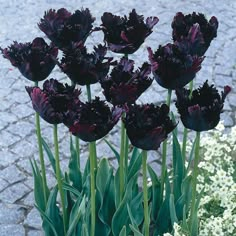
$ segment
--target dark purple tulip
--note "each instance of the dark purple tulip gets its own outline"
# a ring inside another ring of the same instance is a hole
[[[127,58],[122,58],[118,64],[113,69],[110,75],[103,80],[100,81],[101,85],[104,90],[104,94],[107,100],[114,105],[123,105],[126,103],[131,104],[135,103],[137,99],[151,84],[153,80],[148,77],[151,72],[151,67],[148,63],[144,63],[138,70],[134,71],[134,61],[126,59]]]
[[[78,96],[80,95],[80,91],[76,89],[72,86],[64,85],[56,80],[55,79],[51,79],[44,82],[42,91],[39,87],[25,87],[32,101],[33,107],[36,112],[38,112],[41,117],[46,121],[51,124],[58,124],[64,121],[65,114],[71,107],[74,101],[78,101]]]
[[[122,112],[122,108],[114,107],[111,111],[104,101],[100,101],[97,96],[96,99],[86,103],[79,103],[76,109],[74,106],[74,110],[69,111],[67,115],[69,118],[69,122],[66,119],[65,123],[68,127],[68,123],[69,125],[69,129],[72,134],[87,142],[92,142],[97,140],[105,136],[114,126],[118,121],[121,116]],[[75,118],[72,122],[71,117]]]
[[[66,50],[71,47],[71,43],[82,41],[84,43],[92,29],[92,23],[96,20],[91,15],[89,9],[85,9],[77,10],[73,14],[63,8],[60,9],[58,11],[51,9],[49,11],[45,12],[44,17],[40,20],[39,27],[56,46],[62,50]]]
[[[176,126],[170,119],[168,114],[169,112],[169,107],[165,104],[161,105],[161,107],[156,106],[153,104],[147,104],[145,105],[135,105],[129,106],[128,111],[124,120],[126,129],[127,130],[127,134],[132,144],[133,145],[144,150],[157,150],[160,146],[161,142],[163,142],[167,137],[167,136]]]
[[[159,85],[165,88],[170,89],[182,88],[191,81],[193,80],[196,74],[201,68],[201,64],[204,58],[204,57],[193,56],[187,53],[189,51],[184,51],[182,46],[182,48],[174,44],[169,44],[164,46],[160,46],[154,54],[150,47],[148,49],[149,55],[149,59],[151,63],[152,67],[152,71],[155,78]]]
[[[105,56],[107,52],[107,48],[101,44],[94,48],[94,53],[87,53],[87,49],[83,44],[79,43],[72,44],[72,49],[66,52],[63,57],[61,61],[60,66],[63,72],[66,73],[69,78],[75,83],[81,85],[87,85],[96,83],[100,80],[103,80],[109,71],[110,63],[111,65],[112,58],[106,57]]]
[[[172,31],[173,40],[175,41],[179,41],[186,40],[189,34],[189,32],[194,25],[194,24],[198,24],[199,26],[202,39],[202,43],[197,46],[192,52],[200,56],[204,55],[204,54],[210,45],[211,41],[217,36],[218,22],[217,18],[214,15],[208,22],[207,20],[203,14],[199,13],[198,14],[194,12],[191,14],[185,15],[181,12],[178,12],[175,16],[173,20],[172,25],[173,33]]]
[[[21,43],[15,42],[10,46],[8,48],[2,49],[3,56],[9,60],[13,66],[17,67],[24,77],[32,81],[41,81],[47,78],[55,66],[55,59],[58,54],[58,49],[52,46],[53,45],[48,46],[43,38],[36,38],[30,43]]]
[[[177,99],[176,104],[179,114],[180,112],[181,119],[185,127],[197,131],[206,131],[212,129],[216,127],[220,120],[220,113],[222,113],[224,102],[227,95],[231,90],[230,86],[225,86],[223,91],[220,95],[217,89],[213,85],[209,86],[206,80],[203,86],[193,91],[191,98],[190,97],[190,90],[186,89],[180,89],[176,90]]]
[[[126,16],[122,17],[114,15],[106,11],[101,18],[102,22],[102,29],[104,33],[104,39],[108,44],[110,50],[117,53],[130,54],[134,53],[141,45],[144,42],[145,38],[149,36],[152,32],[153,27],[158,23],[159,19],[156,17],[148,17],[144,23],[144,16],[136,14],[135,8],[129,14],[129,18]]]

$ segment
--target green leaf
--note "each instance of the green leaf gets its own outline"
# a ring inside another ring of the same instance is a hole
[[[124,196],[120,204],[113,217],[112,222],[112,231],[114,235],[114,236],[118,236],[123,226],[126,226],[127,230],[130,223],[130,221],[127,208],[127,203],[129,203],[133,198],[133,196],[132,191],[136,183],[138,174],[135,174],[128,183],[127,186]],[[128,231],[127,233],[129,233]]]
[[[183,161],[180,144],[179,143],[176,135],[173,132],[173,172],[174,176],[173,189],[174,196],[176,200],[181,196],[181,186],[184,176],[185,171],[185,167]]]
[[[176,213],[174,201],[174,196],[175,195],[171,194],[170,195],[169,203],[170,215],[172,225],[173,227],[174,223],[178,223],[178,219],[176,215]]]
[[[89,236],[87,224],[84,223],[82,226],[82,235],[80,236]]]
[[[151,217],[154,222],[156,222],[158,214],[159,208],[160,208],[161,200],[160,194],[161,192],[161,184],[158,178],[158,177],[153,169],[149,165],[147,166],[148,170],[152,183],[152,202]]]
[[[188,161],[188,164],[186,172],[188,173],[190,169],[192,161],[194,158],[194,152],[196,144],[196,137],[192,146],[192,147]]]
[[[44,195],[43,182],[42,177],[40,173],[40,171],[35,160],[30,160],[30,163],[32,168],[34,179],[34,194],[35,202],[40,209],[44,212],[46,208],[45,202],[44,199]],[[47,195],[48,197],[49,195],[49,190],[47,186],[46,185]]]
[[[104,140],[113,152],[119,163],[120,157],[120,155],[119,154],[113,146],[108,140],[104,139]]]
[[[142,163],[142,154],[138,152],[136,155],[132,155],[130,163],[128,169],[128,173],[127,182],[137,173],[138,173],[141,167]]]
[[[81,197],[81,194],[76,188],[65,182],[63,182],[63,186],[62,186],[64,190],[66,190],[72,193],[78,197]]]
[[[81,198],[78,198],[72,209],[70,216],[69,223],[69,228],[67,232],[66,236],[71,236],[72,234],[75,230],[78,223],[80,219],[85,213],[86,209],[85,204],[85,197],[86,199],[85,195],[82,200],[81,202]]]
[[[124,226],[121,231],[119,235],[120,236],[126,236],[126,226]]]
[[[60,211],[57,205],[57,197],[58,189],[56,185],[51,192],[48,199],[47,206],[45,213],[45,214],[50,220],[54,227],[57,232],[58,236],[63,236],[63,231],[64,231],[62,218],[60,214]],[[42,226],[46,235],[52,235],[53,231],[51,227],[48,223],[48,221],[44,218]]]
[[[54,236],[58,236],[58,235],[54,226],[52,222],[47,216],[40,208],[40,207],[35,204],[36,209],[39,211],[42,217],[48,224],[51,228],[53,232]]]
[[[71,136],[70,138],[70,149],[71,155],[69,163],[69,178],[72,183],[73,187],[75,187],[80,193],[82,189],[82,174],[79,167],[77,151],[75,149],[73,145],[72,138]]]
[[[133,231],[134,235],[135,236],[144,236],[141,232],[132,225],[130,224],[129,226],[132,231]]]
[[[176,119],[174,113],[171,111],[171,118],[174,124],[178,123],[176,121]],[[172,131],[177,137],[178,135],[178,126],[176,126],[174,130]]]
[[[56,165],[54,156],[51,150],[46,141],[42,138],[41,141],[42,139],[42,144],[44,149],[46,152],[52,167],[55,175],[56,175]]]
[[[120,199],[120,176],[119,171],[120,173],[120,167],[118,167],[117,171],[116,171],[114,179],[115,191],[115,204],[116,208],[118,208],[120,204],[121,200]]]

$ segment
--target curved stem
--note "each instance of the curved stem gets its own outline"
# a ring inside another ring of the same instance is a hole
[[[88,100],[90,103],[92,99],[91,96],[91,89],[90,84],[88,84],[86,85],[87,93]]]
[[[162,159],[161,174],[161,201],[162,203],[163,197],[164,186],[165,180],[166,164],[167,147],[167,138],[163,143]],[[167,101],[166,103],[170,108],[171,97],[172,91],[170,88],[168,91]]]
[[[126,177],[128,173],[128,159],[129,145],[129,139],[125,129],[125,165]]]
[[[96,146],[95,142],[91,142],[89,143],[90,161],[90,170],[91,186],[90,184],[91,190],[91,236],[94,236],[95,234],[95,222],[96,210],[95,193],[95,169],[94,160],[96,157]]]
[[[125,159],[125,126],[123,121],[121,119],[121,137],[120,152],[119,169],[120,185],[120,201],[122,200],[124,191],[124,175]],[[124,112],[122,115],[122,119],[125,115],[125,114]]]
[[[192,186],[192,201],[191,205],[190,220],[190,228],[191,228],[193,220],[195,208],[196,199],[196,195],[197,189],[196,191],[197,181],[198,172],[199,156],[200,138],[200,132],[196,132],[196,141],[195,152],[194,165],[193,170],[193,174],[192,179],[193,177]]]
[[[58,190],[61,198],[62,212],[63,216],[63,220],[64,232],[66,236],[67,228],[67,212],[65,206],[65,199],[63,190],[62,186],[61,173],[60,163],[59,156],[58,136],[57,131],[57,126],[58,125],[54,124],[54,143],[55,153],[56,171],[56,175],[58,187]]]
[[[185,126],[184,129],[184,133],[183,137],[182,152],[183,161],[185,164],[186,158],[186,146],[187,140],[188,130]],[[190,93],[189,98],[191,98],[193,89],[193,79],[189,84]]]
[[[143,191],[144,209],[144,222],[145,236],[149,236],[149,215],[148,202],[148,198],[147,181],[147,151],[143,150],[142,153],[142,163],[143,181]]]
[[[46,208],[48,196],[47,191],[47,187],[46,172],[44,160],[43,150],[42,141],[41,132],[40,121],[39,114],[36,112],[35,114],[36,128],[37,137],[39,153],[40,163],[42,175],[42,179],[43,189],[44,200],[45,208]],[[38,82],[35,82],[35,86],[38,86]]]
[[[75,142],[77,155],[77,159],[79,170],[80,168],[80,151],[79,138],[77,137],[75,137]]]

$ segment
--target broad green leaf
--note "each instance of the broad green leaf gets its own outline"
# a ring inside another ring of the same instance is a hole
[[[121,200],[120,199],[120,176],[119,171],[120,173],[120,168],[118,167],[117,171],[116,171],[114,179],[115,191],[115,204],[116,208],[118,208],[120,204]]]
[[[71,212],[69,222],[69,228],[67,232],[66,236],[71,236],[75,230],[78,223],[80,219],[85,213],[86,210],[85,201],[86,203],[85,199],[86,197],[84,196],[81,202],[81,198],[78,198],[78,199],[74,205]]]
[[[70,138],[70,151],[71,155],[69,163],[69,178],[72,183],[73,187],[74,187],[80,191],[81,193],[82,187],[82,174],[79,167],[77,151],[75,149],[73,145],[72,138],[71,136]]]
[[[80,236],[89,236],[87,224],[84,223],[82,226],[82,235]]]
[[[132,225],[130,224],[129,226],[132,231],[133,231],[134,235],[135,236],[144,236],[141,232]]]
[[[30,160],[30,163],[32,168],[34,179],[34,192],[35,202],[40,209],[44,212],[46,208],[45,202],[44,199],[43,182],[42,177],[40,173],[40,171],[35,160]],[[49,190],[47,186],[46,185],[47,195],[47,199],[49,195]]]
[[[81,195],[81,194],[76,188],[65,182],[63,182],[63,186],[62,186],[64,190],[66,190],[72,193],[78,197],[82,196]]]
[[[138,174],[135,174],[128,183],[127,186],[124,197],[123,198],[120,204],[113,217],[112,222],[112,231],[114,235],[114,236],[118,236],[121,230],[122,230],[122,226],[126,226],[127,233],[129,233],[128,227],[130,223],[130,221],[127,208],[127,203],[129,203],[132,199],[133,197],[132,190],[136,183]]]
[[[160,192],[161,194],[161,184],[158,178],[158,177],[153,169],[149,165],[147,166],[148,170],[152,183],[152,202],[151,217],[154,222],[157,220],[158,212],[160,207],[161,201]]]
[[[108,140],[104,139],[104,140],[113,152],[118,162],[119,162],[120,158],[120,155],[119,154],[113,146]]]
[[[132,161],[133,155],[132,156],[129,167],[128,168],[128,173],[127,182],[137,173],[140,171],[142,163],[142,156],[141,152],[140,154],[136,156],[135,154],[135,159],[133,160]]]
[[[134,147],[132,153],[129,164],[128,169],[129,171],[130,169],[130,167],[132,167],[135,161],[138,157],[140,154],[140,153],[137,147]]]
[[[60,214],[60,211],[57,205],[57,197],[58,189],[56,185],[51,192],[49,196],[45,213],[52,223],[59,236],[63,236],[63,231],[64,231],[62,218]],[[46,235],[52,235],[53,232],[50,225],[49,225],[47,220],[44,218],[42,226]]]
[[[47,216],[40,208],[40,207],[35,204],[36,209],[39,211],[42,217],[48,224],[51,228],[53,232],[54,236],[58,236],[58,235],[52,222]]]
[[[42,139],[42,144],[44,149],[46,152],[52,167],[55,175],[56,175],[56,165],[54,156],[51,150],[46,141],[42,138],[41,141]]]
[[[178,223],[178,219],[176,215],[176,213],[174,201],[174,196],[175,195],[171,194],[170,195],[169,203],[170,215],[172,225],[173,227],[174,223]]]
[[[119,235],[120,236],[127,236],[126,233],[126,226],[124,226],[121,231]]]
[[[174,124],[178,123],[176,121],[176,119],[174,113],[171,111],[171,118]],[[177,137],[178,135],[178,126],[176,126],[174,130],[172,131]]]
[[[173,132],[173,172],[174,176],[173,189],[173,193],[176,200],[181,196],[181,186],[184,176],[185,171],[185,167],[183,161],[180,144],[179,143],[176,135]]]
[[[196,137],[192,146],[192,147],[188,161],[188,164],[186,172],[187,174],[189,172],[191,165],[192,162],[194,158],[194,152],[196,144]]]

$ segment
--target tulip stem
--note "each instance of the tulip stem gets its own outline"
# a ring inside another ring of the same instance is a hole
[[[75,141],[77,156],[78,167],[80,170],[80,151],[79,138],[77,137],[75,137]]]
[[[125,167],[126,175],[124,176],[127,176],[128,172],[128,160],[129,146],[129,140],[128,136],[126,132],[126,128],[125,130]]]
[[[89,143],[89,147],[90,157],[89,155],[90,161],[90,170],[91,186],[90,184],[91,190],[91,236],[94,236],[95,234],[95,222],[96,210],[95,193],[95,165],[94,159],[96,159],[96,146],[95,142],[91,142]]]
[[[161,174],[161,197],[160,195],[161,203],[163,199],[164,185],[165,181],[166,165],[167,148],[167,138],[163,143],[162,159]],[[168,89],[168,93],[167,100],[166,104],[170,107],[171,98],[172,90],[170,89]]]
[[[192,179],[193,177],[192,184],[192,201],[191,205],[190,220],[190,230],[192,227],[193,219],[195,214],[194,214],[196,206],[195,207],[196,201],[196,197],[197,189],[196,191],[197,181],[198,171],[199,157],[200,139],[200,132],[196,132],[196,139],[195,144],[196,142],[195,149],[195,157],[194,161],[193,174]],[[195,236],[194,234],[193,236]]]
[[[125,130],[125,126],[123,120],[121,120],[121,136],[120,153],[119,168],[120,184],[120,199],[120,203],[123,197],[124,189],[124,176],[125,160],[125,132],[126,134]],[[125,117],[125,113],[123,113],[122,116],[123,119]]]
[[[149,215],[148,202],[148,198],[147,181],[147,151],[143,150],[142,153],[142,163],[143,181],[143,191],[144,209],[144,222],[145,236],[149,236]]]
[[[45,210],[46,208],[48,196],[47,191],[46,169],[45,168],[45,167],[43,151],[42,141],[41,132],[40,122],[39,113],[36,112],[35,114],[36,122],[36,130],[38,143],[39,153],[40,162],[42,175],[42,179],[43,191],[44,198]],[[35,82],[35,86],[38,86],[38,82]]]
[[[91,102],[92,98],[91,97],[91,89],[90,84],[87,84],[86,86],[87,92],[88,102]]]
[[[67,228],[67,212],[65,206],[65,199],[63,190],[62,185],[61,172],[59,156],[58,136],[57,128],[57,124],[54,124],[54,141],[55,155],[56,171],[56,175],[58,187],[58,190],[60,194],[61,200],[62,209],[63,219],[64,232],[66,236]]]
[[[186,159],[186,146],[187,140],[188,130],[185,126],[184,129],[184,133],[183,138],[182,151],[183,163],[185,163]],[[190,93],[189,98],[193,97],[192,96],[193,86],[193,80],[189,83],[189,87]]]

